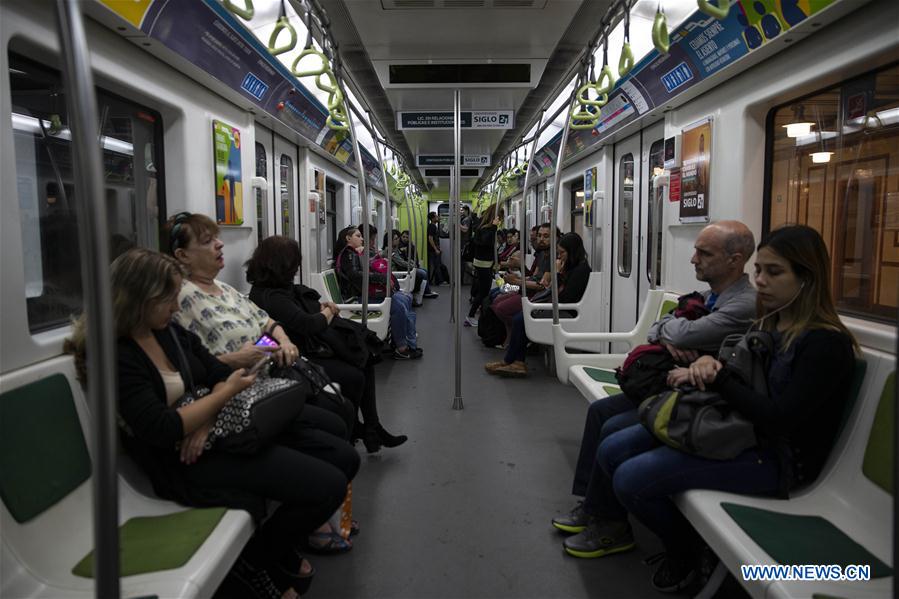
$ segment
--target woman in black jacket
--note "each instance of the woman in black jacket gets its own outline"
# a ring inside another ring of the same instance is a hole
[[[497,228],[502,222],[504,217],[502,207],[497,213],[497,205],[493,204],[485,210],[480,220],[480,224],[472,234],[471,242],[474,248],[473,263],[475,270],[474,290],[473,290],[469,312],[464,324],[468,326],[476,327],[478,323],[475,317],[491,290],[494,273],[497,237]]]
[[[374,368],[366,347],[349,348],[334,325],[340,322],[339,309],[333,302],[320,302],[320,295],[313,289],[293,282],[301,262],[300,248],[296,241],[283,236],[271,236],[262,241],[246,264],[248,281],[252,286],[249,296],[252,301],[263,309],[284,328],[288,335],[308,359],[324,368],[330,378],[341,386],[341,390],[361,412],[364,424],[354,431],[354,438],[362,438],[368,453],[377,452],[382,445],[389,448],[399,446],[408,439],[405,435],[394,436],[387,432],[381,424],[377,412]],[[351,335],[356,324],[344,322]]]
[[[158,495],[191,506],[223,506],[250,511],[260,527],[245,548],[233,574],[251,587],[256,596],[278,598],[287,587],[300,585],[304,573],[307,580],[312,568],[296,554],[295,543],[324,522],[342,504],[348,484],[359,468],[359,457],[352,447],[336,435],[310,427],[307,410],[326,421],[336,418],[338,430],[343,427],[335,415],[307,405],[303,418],[290,423],[276,442],[252,455],[231,454],[205,447],[216,416],[229,399],[252,384],[256,377],[243,369],[233,370],[210,354],[198,337],[170,320],[179,309],[178,297],[182,282],[181,268],[173,258],[147,249],[133,249],[118,257],[111,266],[114,320],[118,337],[118,407],[126,450],[146,470]],[[189,404],[176,406],[187,390],[185,381],[191,379],[212,392]],[[68,347],[76,354],[76,364],[83,364],[85,325],[80,319]],[[267,499],[281,502],[273,515],[262,523]],[[182,371],[179,352],[183,352],[188,371]]]
[[[559,239],[557,247],[557,269],[559,281],[559,303],[575,303],[580,302],[588,284],[591,271],[582,239],[577,233],[570,232],[564,235]],[[513,318],[507,351],[503,360],[485,364],[485,370],[491,374],[497,374],[504,377],[525,377],[528,373],[525,358],[527,342],[523,312],[519,311]],[[543,291],[535,295],[532,301],[536,303],[551,301],[550,288],[547,284]]]

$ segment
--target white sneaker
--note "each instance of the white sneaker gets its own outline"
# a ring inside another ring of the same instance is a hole
[[[478,320],[473,317],[466,317],[464,322],[464,326],[473,327],[477,327],[478,325]]]

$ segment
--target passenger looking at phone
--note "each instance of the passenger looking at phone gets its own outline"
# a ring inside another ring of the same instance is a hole
[[[709,314],[695,320],[668,314],[652,325],[648,334],[648,342],[663,344],[678,363],[688,365],[704,353],[715,352],[727,335],[745,333],[756,316],[756,292],[745,272],[745,265],[754,252],[754,237],[746,225],[737,221],[721,221],[705,227],[696,239],[692,260],[697,280],[708,283],[710,289],[702,294]],[[597,507],[604,497],[614,502],[611,479],[601,468],[597,459],[597,451],[601,441],[616,431],[637,423],[637,401],[644,398],[630,398],[622,393],[603,398],[592,403],[588,410],[571,494],[583,497],[568,514],[553,519],[553,525],[564,532],[577,534],[564,540],[564,549],[576,557],[599,557],[632,544],[629,528],[619,534],[616,547],[609,546],[596,527]],[[676,368],[669,376],[670,383],[681,380],[688,368]]]
[[[158,496],[190,506],[222,506],[249,511],[260,527],[245,547],[232,572],[258,597],[293,597],[311,582],[312,567],[295,552],[300,539],[322,525],[343,501],[348,484],[359,470],[359,456],[351,445],[334,433],[308,426],[303,420],[311,410],[321,412],[315,417],[340,429],[343,425],[337,415],[306,405],[302,416],[289,423],[275,441],[255,453],[236,455],[207,445],[211,424],[225,404],[257,379],[243,368],[233,369],[213,356],[197,336],[173,321],[180,308],[179,295],[182,285],[182,269],[173,258],[147,249],[132,249],[119,256],[111,265],[112,315],[117,336],[118,411],[122,424],[122,441],[127,453],[146,471]],[[77,321],[66,349],[74,353],[80,381],[84,382],[86,324],[83,318]],[[178,405],[191,380],[212,391],[188,404]],[[272,515],[264,520],[268,500],[281,503]]]
[[[318,292],[294,281],[301,262],[300,248],[296,241],[284,236],[271,236],[260,242],[247,264],[247,279],[252,285],[250,298],[280,322],[290,337],[304,352],[309,360],[323,367],[332,380],[340,384],[342,393],[351,400],[362,415],[363,423],[356,426],[353,437],[362,439],[368,453],[377,452],[381,446],[393,448],[407,441],[406,435],[391,435],[381,424],[378,416],[374,367],[367,349],[363,346],[361,358],[356,356],[357,352],[350,356],[343,338],[335,329],[341,322],[352,331],[361,325],[345,321],[339,317],[339,308],[332,302],[321,302]]]
[[[261,348],[254,346],[254,342],[264,333],[271,335],[280,344],[280,350],[273,353],[273,358],[280,364],[292,364],[299,356],[299,351],[284,330],[261,309],[228,284],[216,278],[224,267],[224,245],[218,237],[219,229],[217,224],[205,215],[182,212],[170,218],[163,229],[169,251],[187,271],[187,278],[179,296],[181,310],[175,317],[179,324],[200,336],[207,348],[221,360],[233,368],[250,368],[265,354]]]

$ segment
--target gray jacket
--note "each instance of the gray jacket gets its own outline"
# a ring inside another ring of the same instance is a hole
[[[661,341],[683,349],[691,349],[708,352],[716,352],[726,335],[745,333],[756,316],[756,291],[750,283],[748,275],[744,273],[740,279],[721,292],[711,313],[701,318],[691,321],[684,318],[677,318],[671,314],[665,315],[650,327],[647,338],[650,343]],[[711,291],[701,293],[706,300]]]

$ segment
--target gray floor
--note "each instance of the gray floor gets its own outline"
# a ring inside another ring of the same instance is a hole
[[[550,518],[573,505],[570,489],[587,403],[573,387],[564,387],[546,372],[538,356],[529,356],[530,377],[520,380],[502,379],[485,374],[482,363],[502,358],[500,350],[484,348],[474,329],[462,329],[464,411],[452,411],[454,383],[453,325],[449,324],[450,287],[440,287],[441,297],[417,309],[419,340],[425,352],[423,360],[407,362],[386,361],[377,367],[379,404],[382,422],[390,432],[407,434],[411,439],[403,446],[371,456],[364,455],[361,470],[354,483],[354,516],[362,526],[351,553],[335,556],[310,556],[318,572],[310,597],[408,598],[589,597],[663,597],[650,587],[652,568],[641,561],[660,550],[659,542],[644,529],[637,527],[638,550],[597,560],[582,560],[566,556],[561,548],[562,536],[551,527]],[[467,306],[468,288],[463,288],[463,300]]]

